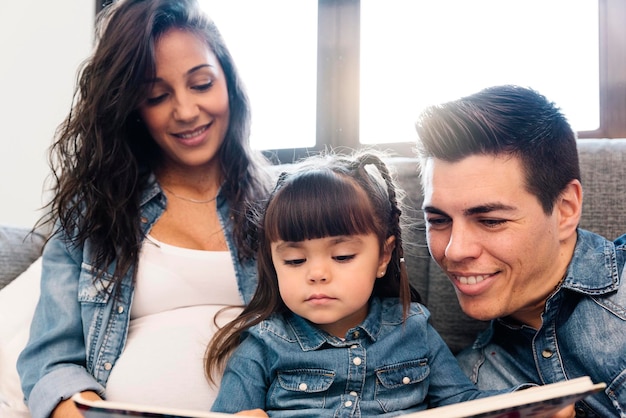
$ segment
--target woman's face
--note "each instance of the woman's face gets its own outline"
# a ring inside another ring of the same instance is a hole
[[[154,140],[162,150],[166,165],[184,168],[219,165],[217,156],[228,129],[230,112],[228,93],[225,76],[216,56],[203,39],[190,32],[178,29],[172,29],[164,34],[157,42],[155,48],[156,72],[154,80],[147,80],[149,84],[145,100],[139,106],[140,116]]]

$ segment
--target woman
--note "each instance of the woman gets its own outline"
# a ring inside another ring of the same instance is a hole
[[[265,197],[268,183],[263,169],[264,159],[249,149],[249,104],[232,59],[215,25],[202,13],[194,0],[122,0],[105,9],[98,19],[99,39],[93,54],[82,69],[74,106],[59,130],[50,155],[55,184],[48,217],[42,221],[56,225],[43,253],[42,289],[29,340],[17,363],[23,390],[33,417],[79,416],[69,397],[79,391],[88,397],[196,409],[209,409],[215,396],[203,375],[203,351],[214,330],[214,315],[223,305],[244,305],[254,292],[256,281],[255,242],[245,222],[248,205]]]

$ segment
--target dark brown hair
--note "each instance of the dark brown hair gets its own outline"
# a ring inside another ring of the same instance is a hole
[[[506,154],[519,158],[523,165],[527,190],[538,198],[545,213],[551,213],[555,202],[568,183],[575,179],[580,180],[580,171],[575,133],[558,107],[534,90],[514,85],[501,85],[487,88],[476,93],[453,101],[427,108],[420,116],[417,123],[417,154],[421,161],[431,158],[454,162],[475,154],[492,155]]]
[[[259,217],[258,287],[250,303],[237,318],[218,331],[208,346],[206,361],[206,373],[211,382],[214,374],[222,370],[231,352],[238,346],[242,332],[274,314],[288,311],[279,293],[277,278],[271,254],[271,243],[280,240],[295,242],[332,236],[375,233],[379,241],[382,254],[384,242],[390,237],[395,237],[395,245],[385,275],[374,283],[373,295],[381,297],[395,297],[401,300],[405,316],[408,312],[411,301],[420,301],[419,295],[410,285],[403,257],[401,230],[401,212],[397,189],[387,167],[379,156],[369,151],[350,157],[331,155],[311,157],[299,164],[297,170],[281,174],[274,190]]]
[[[73,245],[82,246],[88,239],[96,256],[96,266],[100,272],[116,261],[113,283],[117,282],[136,264],[143,236],[140,226],[140,195],[153,171],[161,162],[160,150],[143,124],[138,122],[137,108],[146,95],[146,81],[155,78],[155,45],[163,34],[174,28],[186,30],[203,39],[216,56],[225,74],[229,98],[230,114],[229,128],[219,154],[225,179],[221,189],[230,205],[236,243],[240,258],[253,257],[255,248],[246,228],[246,211],[248,204],[266,195],[269,183],[262,168],[265,163],[261,155],[252,151],[249,145],[250,111],[248,98],[231,56],[216,26],[202,11],[195,0],[122,0],[109,5],[99,14],[97,24],[97,43],[92,55],[82,66],[71,112],[59,127],[50,154],[53,182],[53,197],[48,206],[49,212],[39,223],[56,222],[54,232],[65,231]]]

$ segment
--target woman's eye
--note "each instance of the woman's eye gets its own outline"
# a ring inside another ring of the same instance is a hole
[[[213,81],[212,81],[202,84],[195,85],[191,88],[193,89],[201,92],[206,91],[211,88],[212,84],[213,86]]]
[[[160,94],[162,95],[147,98],[146,100],[146,104],[149,105],[156,105],[164,101],[167,96],[167,94]]]

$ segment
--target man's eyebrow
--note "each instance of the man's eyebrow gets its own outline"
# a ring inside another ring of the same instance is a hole
[[[447,216],[447,214],[443,211],[433,206],[426,205],[428,206],[423,206],[422,209],[423,212],[432,214],[439,215]]]
[[[491,203],[472,207],[464,210],[464,215],[469,216],[479,214],[483,214],[492,212],[497,211],[512,211],[516,209],[516,208],[512,206],[499,203]]]
[[[210,64],[206,63],[205,64],[201,64],[194,67],[187,71],[186,74],[188,76],[201,69],[206,67],[213,68],[214,66]],[[162,78],[158,77],[153,78],[155,79],[148,79],[144,80],[144,83],[149,84],[153,84],[162,81]]]
[[[512,211],[517,209],[512,206],[499,203],[491,203],[489,204],[480,205],[465,209],[463,212],[465,216],[473,216],[471,215],[490,213],[496,211]],[[437,215],[448,216],[444,211],[432,206],[427,205],[422,208],[423,212]]]

